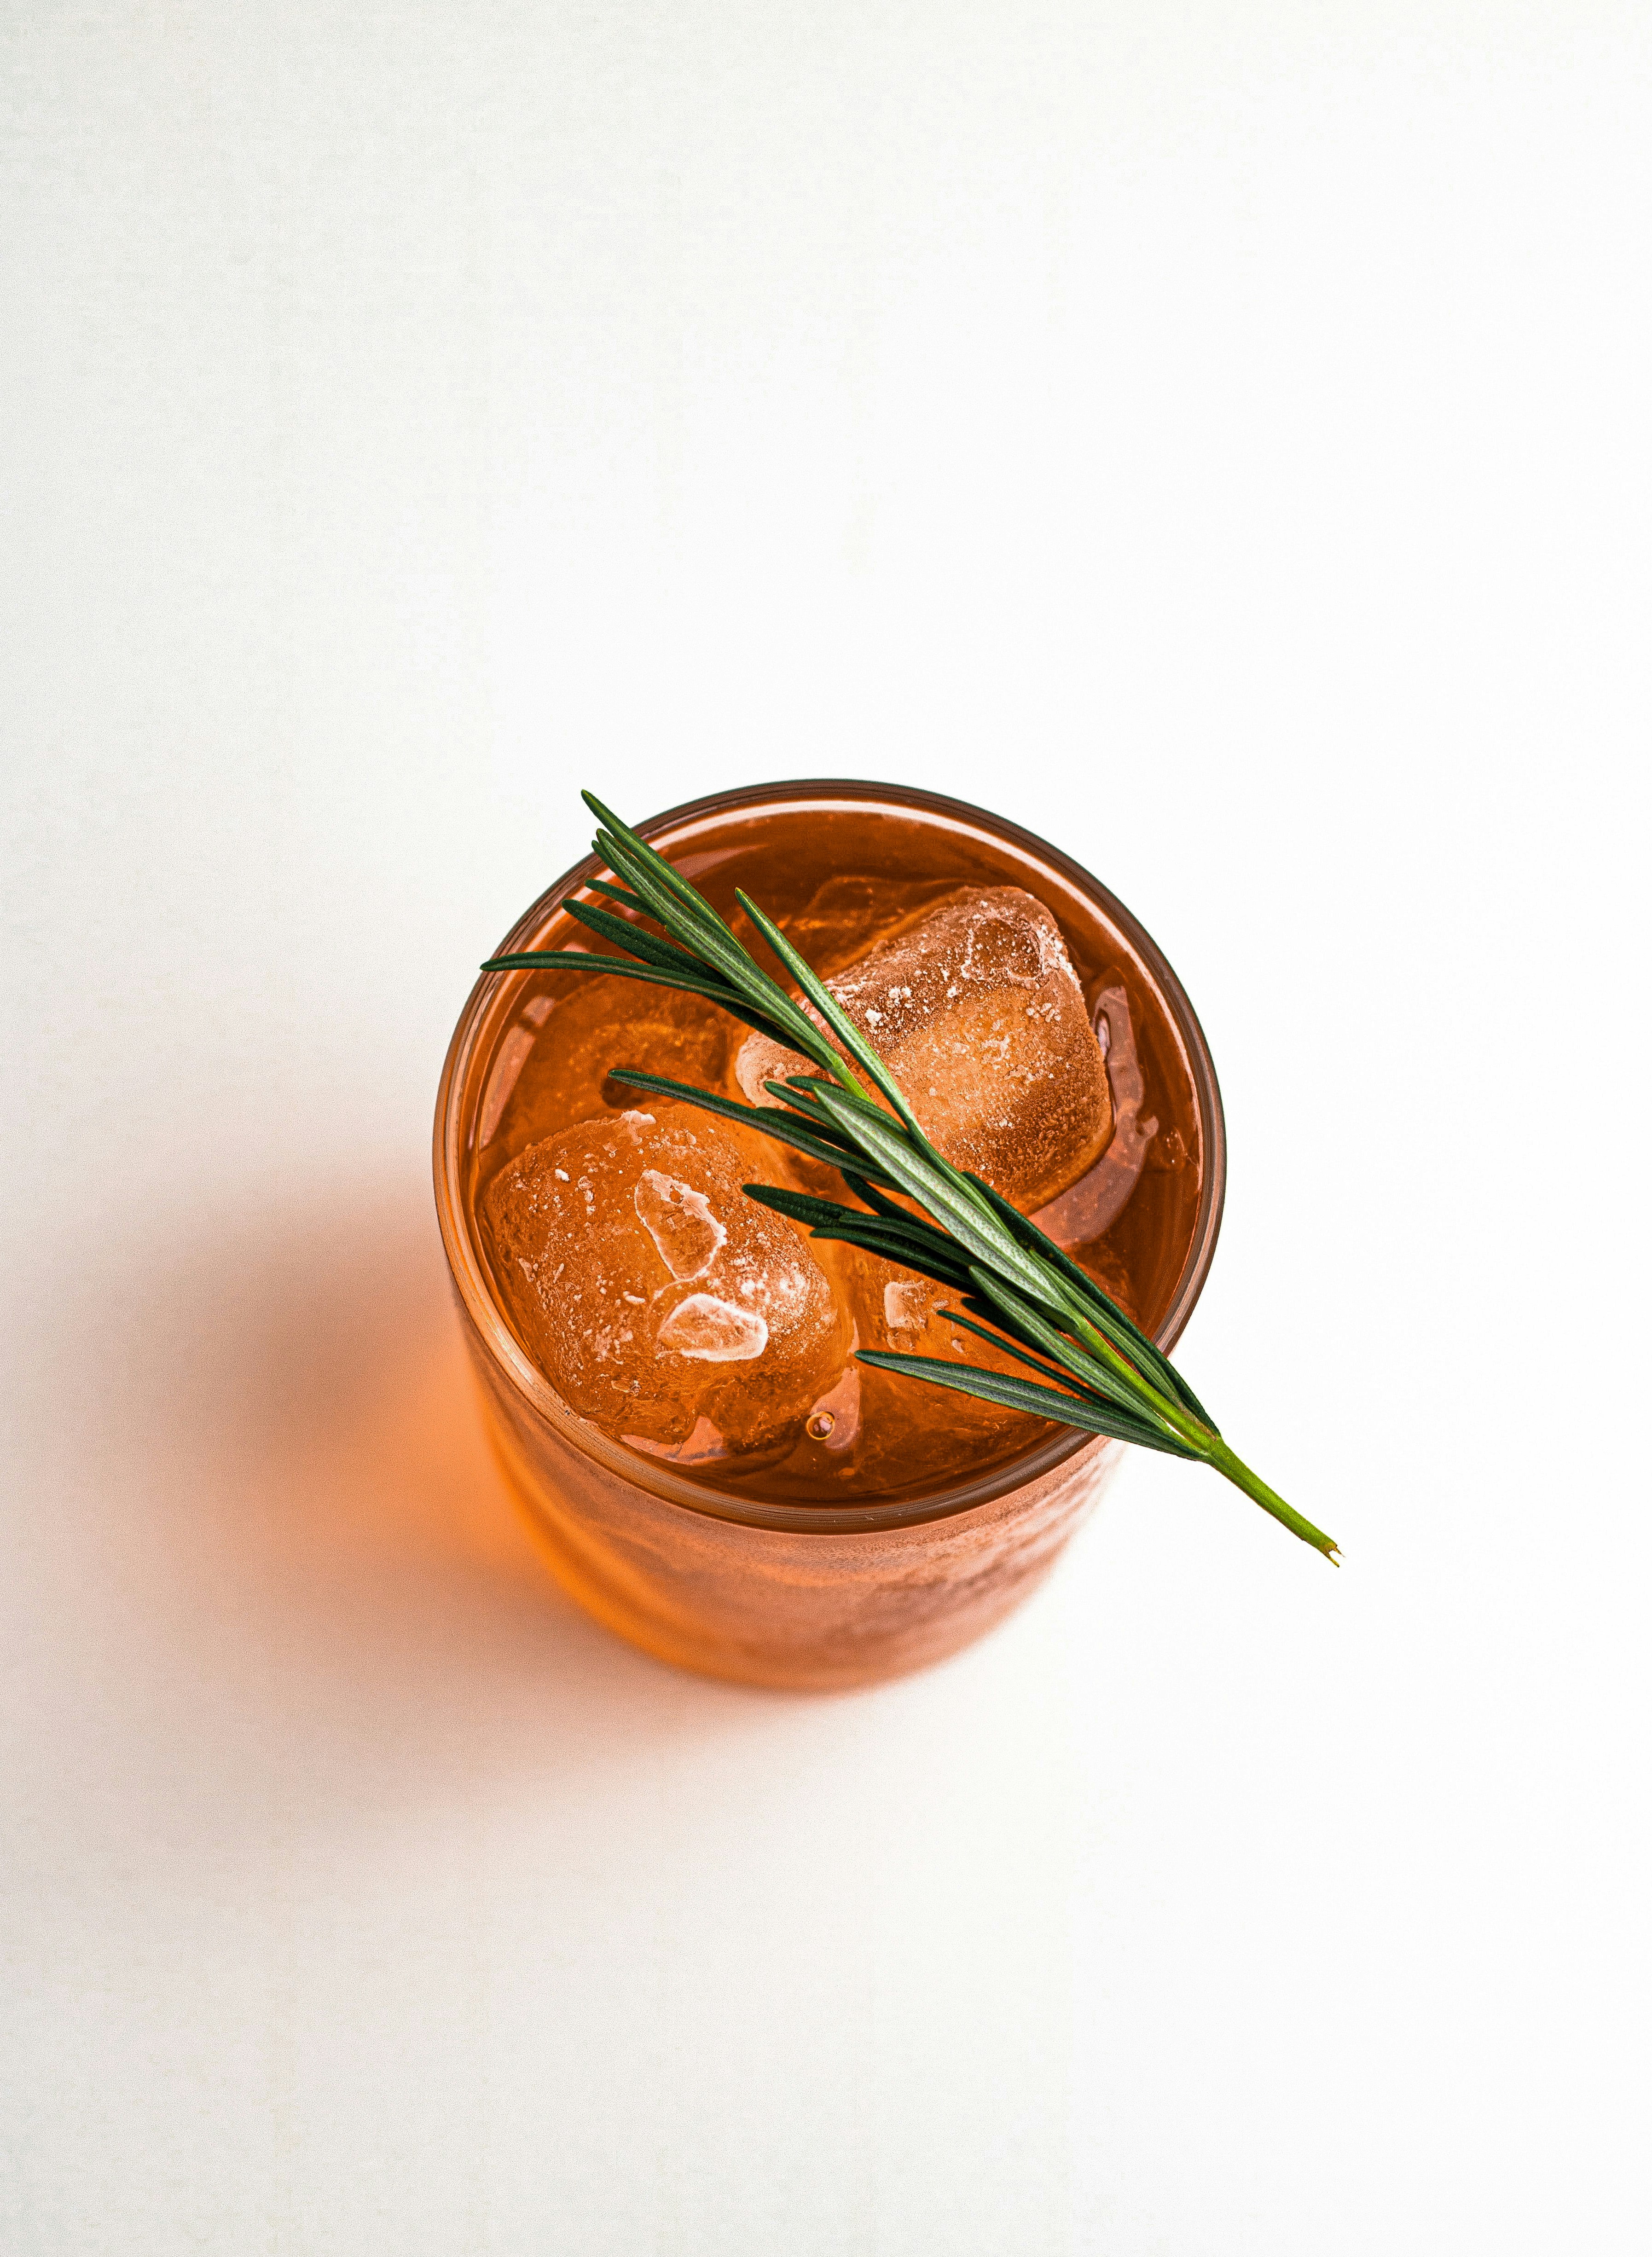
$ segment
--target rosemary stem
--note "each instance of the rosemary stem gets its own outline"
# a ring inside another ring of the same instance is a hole
[[[1072,1327],[1093,1354],[1116,1369],[1145,1400],[1144,1407],[1210,1463],[1209,1445],[1219,1439],[1211,1429],[1164,1394],[1096,1327],[1074,1312]]]
[[[1294,1533],[1336,1564],[1340,1564],[1335,1541],[1299,1513],[1245,1465],[1220,1437],[1215,1437],[1204,1454],[1208,1462]]]

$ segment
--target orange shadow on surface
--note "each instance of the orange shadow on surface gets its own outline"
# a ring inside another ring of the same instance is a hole
[[[57,1658],[80,1702],[107,1675],[109,1711],[91,1724],[121,1772],[117,1801],[143,1798],[143,1826],[197,1836],[221,1851],[265,1837],[274,1814],[283,1832],[386,1822],[431,1799],[585,1797],[691,1743],[772,1730],[791,1701],[686,1677],[637,1653],[589,1621],[557,1589],[524,1526],[486,1440],[432,1215],[411,1199],[349,1199],[243,1225],[146,1262],[124,1249],[117,1275],[86,1280],[74,1345],[52,1359],[66,1482],[52,1503],[60,1539],[88,1562],[72,1636]],[[90,1369],[105,1384],[77,1404],[74,1385]]]

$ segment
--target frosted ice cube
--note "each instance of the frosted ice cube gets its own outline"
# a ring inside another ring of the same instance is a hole
[[[878,931],[887,936],[904,928],[925,908],[952,890],[946,880],[911,881],[853,872],[840,872],[824,881],[802,909],[782,919],[783,930],[822,977],[834,973],[864,952],[868,934]]]
[[[979,1174],[1025,1211],[1044,1205],[1085,1172],[1106,1147],[1114,1123],[1103,1056],[1057,921],[1044,906],[1019,888],[955,890],[902,931],[874,946],[828,980],[830,990],[890,1066],[928,1134],[947,1158]],[[748,1102],[768,1102],[762,1082],[807,1068],[798,1057],[755,1033],[740,1047],[734,1065],[734,1080]]]
[[[800,1438],[812,1411],[841,1380],[851,1340],[851,1322],[833,1284],[793,1224],[744,1197],[741,1185],[768,1173],[767,1151],[743,1134],[677,1106],[580,1122],[528,1148],[489,1185],[480,1203],[501,1293],[525,1348],[571,1407],[613,1437],[691,1461],[779,1447]]]
[[[1032,1376],[1023,1366],[940,1312],[957,1309],[959,1291],[868,1254],[846,1254],[842,1265],[861,1345],[886,1351],[933,1358],[1025,1378]],[[1017,1436],[1032,1440],[1039,1423],[1025,1414],[978,1397],[921,1383],[911,1377],[862,1367],[864,1386],[883,1432],[899,1431],[904,1454],[914,1461],[926,1454],[936,1467],[968,1461],[973,1452],[996,1447]]]
[[[713,1085],[723,1077],[732,1022],[720,1009],[693,996],[612,977],[592,977],[567,993],[532,995],[523,1008],[523,1024],[505,1037],[488,1089],[479,1141],[485,1147],[500,1132],[506,1151],[518,1150],[555,1125],[618,1114],[635,1103],[636,1093],[608,1079],[614,1065],[641,1065],[692,1085]]]

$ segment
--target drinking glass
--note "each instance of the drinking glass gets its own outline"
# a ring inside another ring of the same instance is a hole
[[[474,1212],[482,1157],[539,1022],[526,1009],[547,976],[518,972],[482,975],[462,1011],[441,1079],[433,1140],[436,1206],[462,1325],[497,1457],[558,1581],[599,1622],[663,1661],[719,1678],[806,1691],[859,1687],[922,1667],[964,1646],[999,1622],[1039,1584],[1117,1472],[1124,1445],[1059,1426],[1020,1457],[916,1494],[847,1497],[821,1504],[769,1502],[743,1485],[721,1488],[613,1440],[568,1407],[514,1338],[491,1277]],[[1215,1251],[1225,1182],[1225,1143],[1219,1088],[1202,1029],[1175,974],[1138,920],[1096,880],[1059,850],[994,814],[929,793],[857,782],[812,781],[734,790],[689,803],[636,827],[698,882],[734,846],[809,836],[828,851],[833,826],[882,817],[900,838],[919,824],[925,852],[963,882],[1020,885],[1058,917],[1091,1001],[1110,983],[1127,990],[1149,1112],[1160,1122],[1143,1175],[1109,1240],[1124,1240],[1144,1329],[1168,1351],[1191,1316]],[[558,905],[601,868],[589,857],[548,889],[519,920],[498,953],[564,945],[579,932]]]

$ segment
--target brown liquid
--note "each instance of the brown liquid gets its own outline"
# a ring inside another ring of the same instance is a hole
[[[1040,1213],[1044,1224],[1151,1333],[1172,1305],[1194,1238],[1203,1157],[1193,1084],[1178,1033],[1131,945],[1084,895],[1003,844],[916,812],[808,803],[713,816],[672,843],[670,856],[749,944],[753,937],[734,898],[742,887],[784,928],[819,972],[832,975],[958,887],[1016,886],[1033,894],[1055,915],[1089,1006],[1110,1020],[1113,1139],[1088,1174]],[[522,980],[513,1022],[495,1049],[464,1188],[474,1222],[490,1183],[529,1145],[573,1124],[656,1103],[608,1080],[608,1067],[631,1065],[739,1097],[732,1065],[748,1030],[713,1005],[611,977],[542,972]],[[779,1454],[673,1461],[680,1475],[777,1503],[817,1505],[926,1496],[1025,1456],[1051,1438],[1047,1425],[907,1377],[854,1366],[860,1383]],[[888,1285],[898,1299],[911,1277],[844,1247],[810,1242],[856,1312],[863,1345],[892,1345],[872,1329]],[[779,1144],[765,1144],[768,1178],[847,1198],[840,1185],[793,1167]],[[948,1351],[938,1320],[912,1348],[1013,1369],[964,1335]],[[592,945],[573,920],[555,916],[534,945]],[[488,1263],[496,1261],[486,1224],[475,1233]],[[496,1266],[492,1279],[500,1307],[510,1307]],[[1121,989],[1128,1008],[1127,1031],[1115,999]]]

